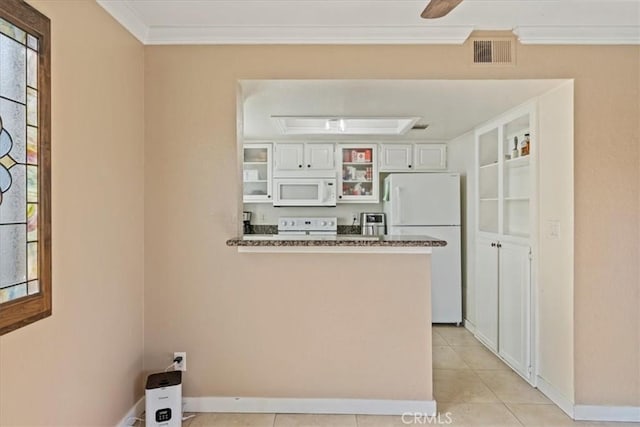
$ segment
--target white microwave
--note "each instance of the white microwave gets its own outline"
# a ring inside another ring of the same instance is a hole
[[[336,206],[337,192],[337,183],[335,178],[280,178],[273,181],[274,198],[273,202],[274,206]]]

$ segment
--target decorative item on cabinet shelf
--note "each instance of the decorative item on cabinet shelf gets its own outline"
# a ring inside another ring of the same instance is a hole
[[[371,186],[372,182],[357,182],[353,183],[344,183],[342,190],[343,195],[348,196],[369,196],[373,194]]]
[[[523,141],[521,142],[520,155],[522,156],[526,156],[530,154],[530,134],[525,132]]]
[[[518,148],[518,138],[516,135],[514,138],[513,144],[514,142],[514,147],[511,152],[511,157],[509,158],[513,159],[517,158],[519,153]]]
[[[254,169],[245,169],[243,172],[243,180],[249,182],[254,181],[258,181],[259,179],[259,174],[258,170]]]
[[[372,149],[368,148],[366,149],[350,149],[352,150],[347,149],[343,150],[343,163],[372,163]]]

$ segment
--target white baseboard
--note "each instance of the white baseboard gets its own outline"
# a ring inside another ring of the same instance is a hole
[[[464,326],[470,333],[475,334],[475,324],[466,319],[464,319]]]
[[[145,398],[144,396],[139,399],[125,415],[116,425],[118,427],[129,427],[135,424],[134,416],[139,418],[144,411],[145,407]]]
[[[554,386],[546,381],[545,379],[538,375],[536,378],[536,385],[539,390],[544,394],[572,419],[574,418],[574,404],[571,400],[567,398]]]
[[[575,405],[574,410],[574,419],[582,421],[603,421],[626,422],[640,422],[640,406],[611,406],[589,405]]]
[[[249,413],[298,413],[321,414],[356,414],[379,415],[401,415],[405,413],[418,413],[432,416],[436,414],[436,404],[435,400],[423,401],[415,401],[355,399],[326,399],[304,398],[270,398],[218,397],[187,397],[183,399],[185,412],[226,412]]]
[[[572,402],[567,398],[552,385],[539,376],[537,376],[537,387],[543,393],[571,418],[577,421],[601,421],[624,422],[640,422],[640,407],[624,406],[577,405]]]

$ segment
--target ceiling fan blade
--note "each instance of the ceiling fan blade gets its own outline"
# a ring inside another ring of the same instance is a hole
[[[425,19],[430,19],[439,18],[445,16],[459,4],[460,4],[462,0],[431,0],[422,13],[421,17]]]

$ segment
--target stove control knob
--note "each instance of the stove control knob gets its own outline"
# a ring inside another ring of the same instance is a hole
[[[286,221],[282,221],[282,226],[287,226],[288,224],[288,222]]]
[[[322,226],[326,226],[327,224],[327,222],[325,221],[321,221],[320,225]]]
[[[327,225],[332,226],[334,225],[334,222],[333,221],[329,221],[329,224]]]

